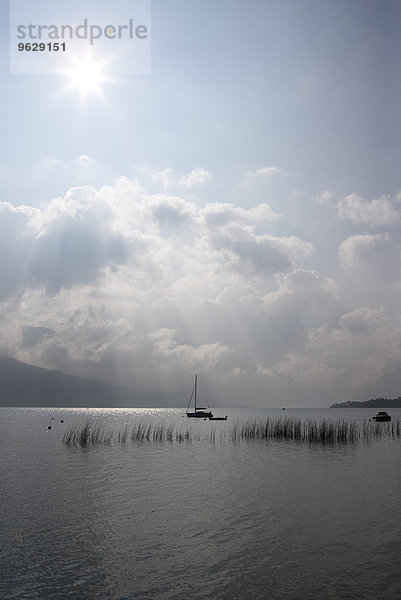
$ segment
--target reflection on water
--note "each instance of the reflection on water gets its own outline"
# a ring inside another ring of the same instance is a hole
[[[1,533],[0,548],[1,566],[0,595],[1,599],[37,600],[78,598],[88,600],[216,598],[226,600],[261,599],[312,600],[325,598],[399,600],[401,587],[399,570],[400,538],[398,509],[401,487],[397,472],[401,441],[390,439],[345,446],[309,446],[292,442],[206,443],[200,439],[187,444],[136,444],[101,446],[88,449],[68,448],[62,444],[63,433],[71,423],[100,418],[116,429],[134,415],[146,419],[182,420],[180,411],[156,409],[152,411],[15,409],[1,409]],[[210,426],[227,427],[226,423],[200,421],[190,425],[196,431]],[[52,430],[46,430],[52,416]]]

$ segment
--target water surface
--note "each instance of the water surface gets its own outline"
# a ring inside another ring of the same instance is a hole
[[[94,410],[68,409],[0,409],[1,493],[0,596],[3,600],[68,599],[97,600],[148,599],[313,600],[330,599],[397,600],[401,597],[399,504],[401,493],[399,473],[400,439],[385,438],[345,445],[308,445],[291,441],[231,442],[224,433],[234,420],[283,415],[284,411],[228,411],[228,422],[208,422],[183,419],[181,410],[168,409]],[[61,441],[70,424],[98,420],[116,432],[133,418],[171,423],[191,430],[191,442],[110,444],[91,448],[67,447]],[[285,416],[371,418],[372,409],[288,410]],[[216,431],[215,442],[210,442],[210,427]],[[400,409],[391,409],[393,417],[401,413]]]

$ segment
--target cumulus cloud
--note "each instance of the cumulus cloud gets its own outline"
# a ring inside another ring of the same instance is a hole
[[[357,393],[358,387],[365,395],[368,389],[380,391],[380,385],[386,376],[391,376],[401,368],[398,348],[401,341],[401,326],[396,326],[383,307],[376,309],[368,307],[360,307],[354,311],[344,314],[332,327],[327,324],[320,327],[310,329],[307,341],[301,353],[289,353],[283,361],[275,365],[271,373],[292,377],[300,382],[315,383],[325,381],[327,385],[336,385],[340,390],[348,389],[348,394]]]
[[[363,234],[351,236],[342,242],[339,248],[339,256],[343,267],[348,268],[354,267],[362,260],[373,258],[372,251],[374,252],[377,247],[388,241],[390,236],[387,232],[386,234]]]
[[[256,227],[263,221],[272,221],[277,219],[279,215],[273,212],[269,205],[263,204],[248,210],[228,204],[213,203],[208,205],[200,212],[207,228],[207,234],[211,245],[226,261],[234,267],[248,272],[270,274],[288,270],[299,260],[313,252],[313,247],[311,243],[304,241],[295,236],[287,236],[279,237],[267,234],[256,233]]]
[[[0,275],[2,279],[3,310],[11,299],[18,298],[18,310],[7,313],[14,316],[5,326],[8,343],[14,339],[15,352],[20,358],[71,371],[73,367],[95,377],[97,366],[104,377],[104,364],[126,364],[124,383],[128,383],[134,372],[145,378],[145,365],[156,365],[159,370],[186,371],[197,368],[242,369],[249,361],[241,347],[241,336],[257,328],[257,319],[267,320],[261,294],[249,284],[254,279],[258,287],[268,276],[289,271],[313,251],[312,244],[296,236],[277,236],[267,230],[280,218],[266,202],[246,208],[227,203],[209,203],[202,207],[182,196],[149,192],[137,182],[121,177],[112,185],[96,189],[90,185],[72,188],[40,210],[25,206],[17,207],[2,203],[3,251],[0,258]],[[255,354],[259,355],[265,347],[264,337],[259,334]],[[128,367],[123,356],[131,358]],[[237,291],[228,296],[228,289]]]
[[[400,322],[391,318],[389,306],[371,293],[372,281],[393,282],[392,292],[399,302],[396,268],[400,251],[395,233],[367,233],[351,236],[342,241],[337,259],[343,269],[332,269],[330,276],[312,266],[320,249],[311,241],[288,230],[288,222],[265,201],[236,205],[226,199],[202,204],[193,200],[191,188],[199,174],[174,178],[170,171],[159,175],[162,189],[156,192],[124,176],[98,189],[90,185],[72,187],[39,209],[24,205],[17,207],[0,202],[0,316],[3,349],[26,362],[134,386],[141,389],[178,389],[191,372],[207,372],[218,388],[220,401],[243,402],[249,388],[257,394],[256,402],[262,402],[270,388],[281,394],[305,386],[304,390],[329,388],[339,381],[351,390],[364,390],[399,367],[397,353],[401,343]],[[362,294],[356,299],[349,294],[356,286]]]
[[[172,169],[167,168],[152,174],[153,181],[160,184],[164,190],[168,190],[170,188],[183,188],[189,190],[195,187],[204,185],[212,181],[212,176],[210,172],[202,168],[197,168],[192,170],[179,178],[175,178]]]
[[[65,197],[55,199],[42,211],[23,206],[15,208],[7,203],[1,203],[1,228],[3,232],[0,243],[1,252],[0,261],[1,292],[3,297],[20,293],[27,287],[45,287],[50,293],[54,293],[65,287],[70,287],[77,284],[93,282],[99,275],[102,268],[114,263],[123,263],[125,259],[125,243],[121,235],[113,232],[107,220],[108,210],[98,205],[96,191],[89,187],[69,190]]]
[[[203,185],[210,182],[212,179],[211,173],[204,169],[195,169],[183,176],[179,181],[179,185],[184,187],[188,189],[199,185]]]
[[[161,185],[164,190],[167,190],[173,183],[172,178],[173,174],[172,169],[168,168],[164,169],[156,172],[152,174],[152,177],[153,181]]]
[[[341,219],[347,219],[357,225],[365,225],[371,227],[386,227],[398,223],[400,219],[400,215],[399,211],[395,205],[395,199],[388,195],[382,195],[378,198],[368,201],[356,193],[352,193],[339,202],[338,207],[338,214]]]
[[[369,307],[359,307],[351,312],[343,315],[342,316],[339,321],[339,325],[340,329],[348,332],[354,335],[369,335],[374,333],[376,329],[385,324],[386,320],[384,307],[380,307],[377,309],[373,309]]]
[[[274,332],[274,345],[281,350],[276,355],[288,352],[297,348],[302,348],[305,342],[310,328],[318,326],[337,317],[341,312],[341,304],[337,287],[333,279],[325,277],[317,271],[298,268],[284,275],[276,276],[277,288],[263,297],[263,308],[269,322],[270,332]]]
[[[216,226],[219,227],[231,223],[249,224],[253,228],[261,222],[274,221],[280,217],[279,213],[274,212],[270,206],[266,203],[262,203],[247,209],[228,203],[217,202],[213,203],[208,203],[199,213],[208,227],[212,228]]]

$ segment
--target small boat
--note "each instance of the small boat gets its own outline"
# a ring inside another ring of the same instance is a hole
[[[209,417],[209,420],[227,420],[227,415],[224,417],[215,417],[213,416]]]
[[[376,416],[373,417],[373,420],[378,421],[382,421],[380,422],[387,421],[391,421],[391,417],[387,412],[383,411],[379,411]]]
[[[187,417],[192,418],[214,418],[212,412],[203,407],[197,407],[197,387],[198,377],[199,376],[195,375],[195,382],[186,411]],[[188,411],[192,401],[194,398],[194,412]]]

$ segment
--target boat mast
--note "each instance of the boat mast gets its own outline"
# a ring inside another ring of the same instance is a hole
[[[194,390],[195,390],[194,395],[194,399],[195,413],[197,409],[197,377],[198,377],[196,373],[195,375],[195,383]]]

